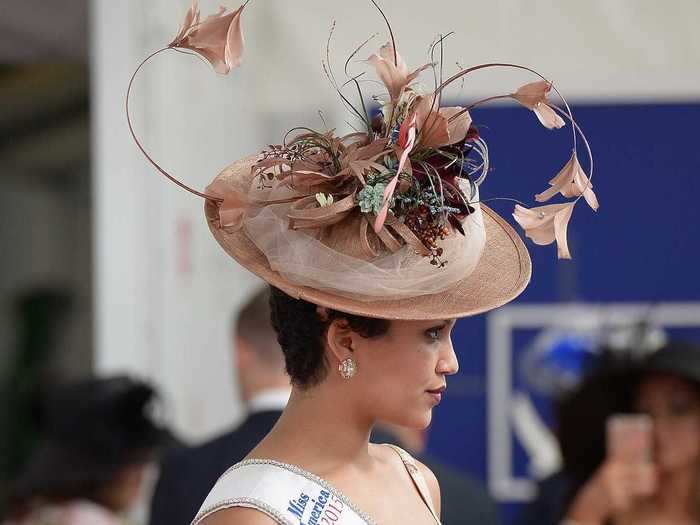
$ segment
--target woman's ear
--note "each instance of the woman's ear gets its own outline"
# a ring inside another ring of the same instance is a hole
[[[345,319],[340,318],[332,321],[327,328],[326,337],[326,345],[330,355],[334,357],[339,363],[353,356],[353,344],[352,331],[348,323]]]

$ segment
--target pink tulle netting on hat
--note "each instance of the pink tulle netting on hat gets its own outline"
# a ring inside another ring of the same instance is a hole
[[[245,221],[243,227],[247,235],[267,259],[271,268],[279,273],[291,283],[316,289],[331,291],[342,296],[360,300],[398,299],[442,292],[468,276],[475,268],[483,251],[486,239],[482,215],[479,207],[463,221],[462,226],[466,235],[452,236],[444,244],[443,257],[450,263],[437,269],[426,257],[415,252],[411,246],[404,245],[394,253],[386,252],[371,260],[365,260],[339,251],[321,241],[317,232],[292,230],[288,228],[288,203],[262,208],[257,215]]]

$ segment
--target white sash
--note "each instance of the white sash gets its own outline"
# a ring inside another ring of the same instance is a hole
[[[217,482],[209,494],[191,525],[197,525],[206,517],[220,510],[233,507],[249,507],[263,512],[282,525],[376,525],[374,521],[354,506],[350,500],[324,480],[296,466],[271,460],[250,459],[239,463],[230,468]]]

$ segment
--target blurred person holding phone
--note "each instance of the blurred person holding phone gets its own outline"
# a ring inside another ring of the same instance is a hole
[[[2,525],[122,525],[126,523],[125,518],[142,497],[148,465],[155,461],[158,453],[175,441],[169,431],[156,422],[152,410],[157,395],[149,385],[124,376],[84,380],[55,388],[47,398],[40,416],[40,425],[44,428],[39,442],[23,472],[15,482],[11,497],[10,516]]]
[[[671,524],[680,525],[700,523],[700,347],[677,342],[668,344],[641,361],[638,368],[629,374],[629,380],[633,386],[633,409],[641,415],[614,415],[607,419],[607,456],[602,464],[576,494],[570,506],[565,520],[566,524],[595,525],[613,523],[617,525]]]
[[[681,525],[700,524],[700,346],[682,342],[671,342],[644,357],[605,364],[586,379],[574,393],[560,403],[558,411],[558,434],[564,465],[560,472],[541,482],[537,499],[526,508],[517,525]]]

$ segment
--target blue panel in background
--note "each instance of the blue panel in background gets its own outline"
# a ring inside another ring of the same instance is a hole
[[[533,281],[516,303],[555,303],[572,301],[602,303],[700,301],[700,236],[698,232],[700,200],[700,146],[696,124],[700,121],[700,104],[580,106],[573,108],[575,118],[587,134],[594,153],[595,167],[593,183],[602,207],[595,214],[582,199],[578,204],[569,226],[569,244],[574,260],[556,261],[556,246],[538,247],[528,242],[533,261]],[[554,132],[542,128],[531,111],[511,107],[473,111],[472,116],[488,144],[493,169],[481,190],[481,198],[512,197],[530,203],[569,159],[571,140],[570,126]],[[485,481],[487,473],[486,356],[486,316],[462,320],[455,329],[453,338],[461,366],[459,374],[450,380],[447,395],[434,414],[429,447],[433,454]],[[513,470],[525,474],[526,456],[515,443]],[[495,201],[491,207],[510,220],[513,204]],[[515,339],[514,354],[534,336],[522,333]],[[532,395],[546,419],[548,400]],[[700,329],[676,332],[700,341]],[[579,148],[579,159],[587,167],[584,147]],[[505,516],[512,517],[515,509],[508,505]],[[513,364],[517,366],[518,356],[513,355]],[[514,373],[514,384],[521,380]]]

